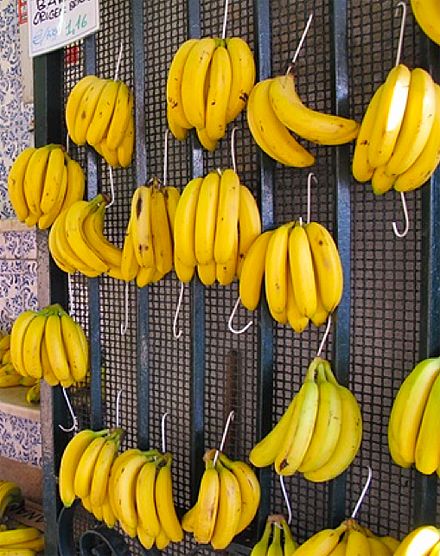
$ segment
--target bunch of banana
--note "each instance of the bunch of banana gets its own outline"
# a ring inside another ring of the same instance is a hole
[[[337,556],[389,556],[399,553],[395,551],[399,545],[399,541],[389,536],[382,537],[374,535],[371,531],[363,527],[353,519],[347,519],[341,525],[334,529],[327,529],[320,531],[311,537],[295,551],[295,556]]]
[[[410,467],[413,463],[419,472],[429,475],[436,471],[440,477],[440,443],[437,433],[438,422],[440,418],[440,358],[429,358],[418,363],[401,385],[393,404],[388,425],[388,442],[391,456],[395,463],[403,467]]]
[[[27,390],[25,398],[27,403],[30,404],[35,404],[40,402],[40,383],[39,381],[37,382]]]
[[[81,200],[74,203],[60,214],[51,228],[48,239],[48,246],[52,257],[59,268],[65,272],[70,273],[79,272],[89,277],[96,277],[104,273],[114,278],[121,279],[122,250],[107,240],[103,233],[105,214],[106,199],[103,195],[99,194],[90,201]]]
[[[411,71],[401,63],[390,71],[385,81],[375,92],[364,115],[355,148],[352,166],[353,175],[360,183],[371,180],[373,192],[378,195],[384,194],[392,188],[400,192],[413,190],[423,185],[431,176],[440,161],[440,88],[426,71],[418,67]]]
[[[3,519],[8,508],[13,507],[17,507],[21,505],[23,501],[22,493],[20,487],[15,483],[10,481],[0,480],[0,521]]]
[[[207,286],[212,285],[216,280],[222,285],[229,285],[241,272],[244,258],[250,246],[261,231],[261,220],[257,204],[252,194],[247,187],[241,184],[238,175],[230,168],[222,171],[212,171],[205,177],[196,178],[190,181],[183,191],[176,209],[174,232],[174,263],[176,274],[180,281],[187,282],[191,280],[196,268],[201,282]]]
[[[241,302],[247,309],[252,311],[256,309],[260,300],[262,283],[264,278],[266,299],[272,317],[281,324],[289,323],[296,332],[301,333],[308,325],[310,319],[315,326],[321,326],[335,309],[340,301],[343,289],[343,272],[338,250],[331,235],[321,224],[314,222],[304,225],[300,222],[289,222],[272,231],[267,231],[260,235],[251,245],[245,257],[240,277],[239,289]]]
[[[57,216],[75,202],[83,198],[85,186],[85,179],[83,171],[80,165],[69,157],[61,145],[50,144],[39,148],[30,147],[21,152],[14,162],[8,175],[8,195],[19,221],[25,222],[27,226],[31,227],[37,224],[40,229],[45,229],[52,225]]]
[[[59,384],[65,387],[69,387],[74,383],[84,380],[89,366],[88,343],[83,329],[57,304],[38,311],[29,310],[20,314],[13,324],[10,342],[11,362],[16,371],[21,375],[22,379],[30,378],[36,381],[42,378],[51,386]]]
[[[257,467],[264,467],[274,463],[276,472],[281,475],[291,475],[298,471],[304,474],[305,479],[315,482],[321,482],[330,480],[342,473],[352,462],[358,451],[362,436],[362,419],[359,406],[353,394],[346,388],[338,384],[328,361],[316,357],[309,366],[302,386],[275,427],[250,451],[249,460]]]
[[[40,530],[34,527],[21,527],[11,528],[0,531],[0,556],[33,556],[44,551],[44,535]]]
[[[190,39],[183,43],[175,54],[169,69],[166,92],[167,98],[167,114],[169,129],[178,140],[185,140],[189,129],[195,128],[200,142],[205,149],[212,151],[216,148],[217,141],[224,137],[228,123],[234,120],[244,108],[255,81],[255,63],[251,50],[243,39],[236,37],[225,39],[207,37],[200,39]]]
[[[217,460],[216,458],[216,450],[210,450],[204,455],[205,467],[199,488],[197,502],[184,516],[182,520],[182,526],[185,531],[193,533],[195,541],[200,544],[211,544],[214,549],[219,550],[224,549],[232,542],[233,538],[250,524],[256,514],[260,500],[260,485],[254,472],[246,463],[239,461],[232,461],[219,451]]]
[[[291,71],[284,75],[262,81],[253,88],[249,98],[247,109],[247,119],[250,130],[255,141],[261,149],[273,159],[286,166],[305,167],[313,165],[315,161],[314,156],[299,144],[290,131],[309,141],[323,145],[338,145],[349,142],[356,138],[360,126],[353,120],[334,115],[327,114],[311,109],[304,105],[296,90],[295,79]]]
[[[402,541],[394,553],[397,556],[426,556],[430,555],[435,556],[440,553],[440,531],[437,527],[430,525],[425,525],[416,528],[407,535]]]
[[[295,552],[297,548],[297,545],[293,537],[289,527],[286,521],[282,515],[272,515],[267,517],[265,528],[262,537],[254,546],[249,556],[289,556]]]
[[[123,247],[121,265],[121,278],[127,281],[136,278],[137,287],[143,287],[148,284],[159,281],[162,277],[172,270],[173,264],[173,240],[174,218],[180,195],[179,190],[172,186],[161,187],[158,178],[153,178],[150,185],[139,186],[134,192],[131,203],[131,212]]]
[[[440,45],[440,8],[436,0],[411,0],[411,5],[413,13],[417,22],[424,32],[431,40]]]
[[[19,374],[14,367],[11,360],[10,339],[10,334],[5,334],[0,340],[0,388],[12,387],[21,385],[26,386],[33,386],[38,380],[31,377],[24,377]]]
[[[89,144],[113,167],[127,167],[131,164],[134,146],[134,120],[133,109],[134,99],[133,94],[125,83],[109,79],[101,79],[94,75],[87,75],[74,86],[67,99],[65,114],[68,133],[72,140],[79,145]]]

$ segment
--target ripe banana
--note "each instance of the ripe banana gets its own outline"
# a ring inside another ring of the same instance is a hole
[[[122,250],[107,240],[103,233],[105,213],[106,210],[105,203],[100,203],[99,205],[95,205],[85,218],[83,224],[83,231],[88,243],[93,250],[106,264],[109,268],[120,269],[122,261]]]
[[[265,261],[265,289],[267,302],[271,313],[274,319],[280,321],[280,316],[285,312],[287,301],[287,275],[288,253],[288,243],[290,231],[294,222],[289,222],[275,229],[268,243]]]
[[[132,234],[132,230],[133,222],[131,218],[130,219],[127,228],[122,251],[121,268],[121,272],[122,276],[125,281],[130,281],[135,278],[139,270],[139,265],[137,261]]]
[[[63,338],[60,317],[56,314],[51,314],[47,317],[44,334],[44,341],[46,345],[46,349],[52,371],[58,379],[60,383],[71,380],[72,377]]]
[[[68,186],[68,174],[67,167],[63,165],[61,183],[57,193],[57,196],[53,205],[49,213],[41,215],[38,221],[38,227],[41,229],[46,229],[53,224],[55,220],[59,215],[62,209]]]
[[[108,484],[112,464],[117,454],[122,433],[122,429],[115,429],[105,440],[103,447],[100,452],[96,461],[93,472],[90,489],[90,502],[93,507],[103,506],[106,500]]]
[[[8,194],[13,208],[19,220],[23,222],[29,215],[29,209],[26,201],[24,189],[24,179],[27,167],[30,160],[36,149],[32,147],[28,147],[21,152],[15,160],[12,165],[8,175]]]
[[[241,184],[240,185],[239,213],[238,218],[239,249],[237,267],[237,276],[240,277],[241,271],[244,261],[244,259],[250,247],[255,240],[261,233],[261,219],[259,210],[255,198],[247,187]]]
[[[437,376],[429,394],[423,413],[417,437],[414,456],[415,460],[415,465],[418,471],[425,474],[430,475],[440,467],[440,444],[438,437],[435,433],[438,421],[439,414],[440,390],[440,378]]]
[[[32,320],[37,317],[37,312],[30,310],[21,313],[14,322],[11,330],[10,345],[11,361],[16,371],[24,377],[26,373],[23,360],[23,350],[22,352],[23,343],[26,331]]]
[[[311,109],[303,104],[296,90],[295,78],[291,72],[271,80],[269,92],[272,107],[280,122],[301,137],[318,144],[327,145],[340,145],[351,141],[356,138],[359,130],[359,124],[353,120],[339,116],[322,113]]]
[[[115,500],[118,508],[117,514],[120,520],[130,528],[136,529],[138,524],[138,516],[136,508],[136,484],[139,473],[147,458],[143,452],[139,454],[135,454],[121,467],[119,476],[117,480],[115,496]]]
[[[175,511],[172,489],[172,482],[171,467],[172,459],[171,454],[165,454],[165,460],[159,468],[156,479],[155,488],[155,498],[157,514],[162,530],[170,541],[175,542],[180,542],[183,538],[183,531]]]
[[[154,538],[159,534],[161,526],[157,515],[155,499],[155,487],[157,472],[157,465],[156,461],[146,461],[140,471],[137,479],[136,488],[136,504],[139,522],[138,525],[144,530],[146,534]]]
[[[108,500],[112,511],[116,518],[120,520],[119,511],[119,506],[117,500],[118,481],[119,481],[121,470],[133,456],[141,454],[140,450],[136,448],[126,450],[116,457],[111,468],[108,484],[107,492],[108,494]]]
[[[100,80],[94,75],[88,75],[77,82],[69,94],[67,99],[65,111],[66,123],[68,134],[77,145],[78,143],[75,133],[75,123],[78,111],[80,110],[83,97],[90,86]]]
[[[203,285],[210,287],[215,282],[217,273],[216,274],[216,269],[217,265],[213,260],[206,264],[197,264],[197,270],[198,276]]]
[[[130,118],[133,118],[133,109],[134,99],[133,94],[125,83],[121,82],[120,83],[114,109],[110,123],[108,127],[105,142],[106,147],[111,151],[115,151],[122,142],[127,131]]]
[[[92,146],[101,142],[106,133],[112,118],[120,85],[120,82],[108,79],[110,80],[106,80],[97,104],[96,108],[86,132],[86,141]]]
[[[82,499],[90,497],[90,492],[95,466],[99,455],[106,442],[106,437],[101,435],[95,437],[85,449],[78,462],[75,473],[73,485],[74,491],[77,496]]]
[[[416,528],[412,531],[404,538],[395,552],[393,556],[409,556],[412,554],[421,554],[426,555],[431,553],[431,551],[440,540],[440,532],[435,526],[425,525]]]
[[[106,84],[106,80],[100,79],[94,79],[82,97],[75,116],[74,131],[74,136],[72,138],[76,144],[83,145],[86,143],[87,133],[90,123],[92,120],[102,92]]]
[[[189,283],[194,275],[195,269],[195,265],[185,265],[175,254],[174,259],[174,267],[176,275],[179,281],[183,283]]]
[[[265,268],[265,262],[268,245],[273,233],[272,231],[266,231],[257,237],[250,247],[244,259],[240,277],[239,290],[241,302],[247,309],[252,311],[256,309],[260,300],[261,294],[261,289]]]
[[[62,334],[67,358],[71,374],[75,382],[83,381],[89,368],[88,353],[88,349],[83,349],[80,335],[82,331],[68,314],[65,313],[60,317]],[[100,505],[100,503],[96,503],[96,505]]]
[[[176,258],[187,267],[191,268],[196,265],[195,246],[195,225],[197,206],[200,189],[204,178],[194,178],[185,187],[180,197],[176,210],[174,222],[174,249],[175,267],[176,265]]]
[[[270,519],[266,520],[265,528],[263,534],[261,538],[254,546],[249,556],[266,556],[272,531],[273,525]]]
[[[437,44],[440,44],[440,12],[439,7],[435,0],[411,0],[411,7],[417,22],[428,37]]]
[[[295,552],[297,548],[297,544],[293,538],[291,531],[289,526],[283,517],[280,521],[283,531],[284,536],[284,540],[283,555],[286,556],[291,556]]]
[[[38,219],[42,212],[40,205],[44,184],[47,162],[51,151],[53,147],[52,145],[46,145],[35,150],[30,159],[26,168],[24,179],[24,190],[25,200],[29,210],[30,216],[33,215]]]
[[[69,157],[66,156],[67,160],[67,182],[68,184],[67,189],[60,212],[71,206],[75,202],[83,199],[85,188],[85,178],[84,173],[79,163]]]
[[[353,528],[348,531],[347,536],[346,554],[350,555],[355,554],[361,556],[370,556],[370,550],[368,542],[367,537],[357,530]],[[373,554],[376,556],[376,553]]]
[[[218,171],[211,171],[203,180],[200,189],[197,204],[195,220],[195,240],[194,245],[195,257],[199,265],[206,265],[214,260],[214,245],[219,198],[220,184],[220,177]]]
[[[341,536],[343,535],[347,528],[347,524],[343,523],[335,529],[325,529],[317,533],[311,537],[295,551],[295,556],[328,556],[331,552],[338,544]]]
[[[292,275],[289,264],[288,263],[287,272],[287,292],[286,313],[288,322],[295,332],[300,333],[308,326],[309,322],[309,318],[301,313],[297,304],[294,291]]]
[[[47,317],[46,313],[39,313],[36,317],[32,319],[27,328],[23,339],[22,354],[25,374],[34,378],[39,379],[43,376],[43,371],[41,361],[41,346],[44,336]]]
[[[308,237],[305,228],[297,222],[289,234],[288,255],[289,265],[293,284],[293,288],[296,304],[300,313],[310,318],[315,314],[317,307],[317,298],[314,267],[311,250]]]
[[[173,249],[171,232],[167,213],[165,196],[163,191],[153,184],[151,196],[151,218],[152,238],[155,266],[161,275],[164,275],[171,271],[173,264]]]
[[[214,260],[219,264],[223,264],[230,260],[237,245],[238,250],[238,224],[240,193],[240,182],[236,173],[231,169],[227,169],[222,172],[220,181],[217,216],[215,233],[214,250]]]
[[[197,510],[193,525],[194,533],[194,537],[197,543],[202,544],[207,544],[210,542],[214,529],[218,513],[220,486],[219,474],[212,461],[208,459],[200,484],[197,502]]]
[[[396,179],[396,176],[391,176],[386,173],[386,166],[381,166],[376,168],[375,167],[373,174],[371,182],[373,193],[376,195],[382,195],[391,189]]]
[[[215,50],[211,59],[209,85],[206,104],[205,127],[207,135],[213,140],[218,140],[224,137],[226,130],[226,115],[231,87],[232,77],[232,72],[231,61],[227,49],[223,46],[218,46]]]
[[[226,38],[226,46],[230,59],[232,73],[232,77],[226,113],[226,122],[228,123],[234,120],[241,112],[244,108],[255,82],[256,71],[254,57],[247,43],[242,39],[238,37]]]
[[[50,153],[47,162],[47,164],[43,187],[40,202],[40,209],[44,214],[50,213],[58,197],[58,193],[62,183],[65,160],[63,149],[61,147],[57,147],[50,150]]]
[[[154,267],[155,263],[153,245],[153,238],[151,220],[151,203],[152,187],[140,186],[135,191],[132,199],[131,208],[131,213],[130,234],[133,242],[133,246],[137,261],[139,266],[150,267]]]
[[[123,138],[121,142],[117,148],[117,156],[119,164],[122,168],[126,168],[130,166],[133,157],[133,153],[135,144],[135,122],[133,116],[129,118],[127,127]]]
[[[217,145],[217,141],[216,140],[212,140],[208,135],[205,129],[196,128],[196,131],[199,142],[200,143],[202,147],[211,152],[213,152],[215,149]]]

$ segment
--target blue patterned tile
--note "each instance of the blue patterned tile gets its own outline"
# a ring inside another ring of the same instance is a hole
[[[41,431],[40,424],[34,421],[5,413],[0,410],[0,455],[11,459],[38,466],[42,466],[41,443]]]
[[[19,258],[30,259],[37,259],[36,229],[30,229],[25,231],[8,231],[0,232],[0,259],[15,259]]]
[[[38,307],[37,294],[37,262],[26,260],[0,260],[0,329],[10,329],[10,325],[21,312],[27,309],[35,309]]]

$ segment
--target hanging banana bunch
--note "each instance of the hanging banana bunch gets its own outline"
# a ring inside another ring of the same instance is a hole
[[[124,82],[108,79],[101,79],[94,75],[87,75],[74,86],[67,99],[65,114],[68,133],[73,142],[79,145],[89,144],[113,167],[127,167],[131,164],[134,146],[134,122],[133,107],[134,99],[133,94]]]
[[[208,287],[217,280],[220,285],[229,285],[241,272],[245,256],[251,244],[261,231],[261,220],[257,204],[252,194],[247,187],[240,183],[238,175],[231,169],[221,171],[215,170],[203,178],[199,177],[190,181],[183,191],[176,209],[174,232],[174,264],[177,277],[180,281],[185,283],[191,280],[196,269],[201,282]]]
[[[39,148],[29,147],[20,153],[12,165],[8,177],[8,195],[18,220],[31,227],[37,224],[40,229],[49,228],[60,213],[68,208],[75,202],[83,198],[85,186],[85,178],[81,166],[69,156],[61,145],[51,144]]]
[[[233,121],[245,107],[250,92],[255,82],[255,62],[250,48],[243,39],[236,37],[225,39],[207,37],[200,39],[191,39],[183,43],[175,54],[169,69],[166,92],[167,98],[167,117],[170,130],[178,140],[185,140],[189,129],[195,128],[200,142],[204,148],[210,151],[215,150],[218,141],[224,137],[228,123]]]
[[[346,388],[338,384],[328,361],[317,357],[309,365],[303,384],[274,428],[251,451],[248,458],[255,467],[263,467],[273,464],[278,475],[288,476],[298,472],[302,473],[306,479],[315,482],[329,481],[343,472],[353,461],[360,446],[362,435],[362,419],[359,406],[353,394]]]

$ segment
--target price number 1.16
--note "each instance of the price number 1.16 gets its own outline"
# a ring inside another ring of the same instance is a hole
[[[69,19],[66,24],[66,36],[75,36],[79,32],[86,27],[88,23],[87,18],[87,14],[81,14],[75,19]]]

